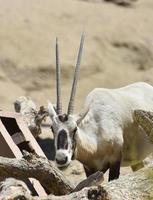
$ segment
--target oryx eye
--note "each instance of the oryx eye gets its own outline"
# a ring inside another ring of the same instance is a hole
[[[77,126],[73,131],[73,138],[74,138],[77,130]]]
[[[54,130],[52,125],[51,127],[50,127],[53,134],[54,134]]]
[[[77,130],[77,127],[75,127],[75,130],[74,128],[73,132],[74,134]]]

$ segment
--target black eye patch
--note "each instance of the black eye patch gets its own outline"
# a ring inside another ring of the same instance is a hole
[[[77,131],[77,127],[76,127],[73,132],[75,133]]]
[[[73,131],[73,140],[74,138],[77,130],[77,126]]]
[[[75,153],[76,145],[76,139],[75,135],[76,137],[77,128],[78,127],[76,127],[73,132],[72,148],[73,150],[72,161],[75,157]]]
[[[67,134],[65,130],[61,130],[58,135],[57,142],[57,149],[67,149],[68,147],[68,141]]]
[[[50,129],[51,128],[52,133],[54,133],[53,127],[51,125]]]

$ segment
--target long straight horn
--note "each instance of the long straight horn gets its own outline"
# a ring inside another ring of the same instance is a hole
[[[62,109],[61,94],[61,70],[59,60],[59,51],[58,42],[58,38],[56,38],[56,85],[57,99],[56,106],[57,114],[62,114]]]
[[[84,41],[85,36],[83,32],[81,37],[80,44],[78,55],[77,60],[77,61],[75,69],[73,82],[71,92],[69,103],[68,107],[68,111],[67,114],[69,115],[73,113],[74,109],[74,103],[76,91],[77,83],[79,78],[80,66],[82,54]]]

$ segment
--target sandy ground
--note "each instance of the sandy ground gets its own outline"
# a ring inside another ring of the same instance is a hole
[[[48,0],[44,1],[40,0],[0,0],[0,96],[0,108],[6,110],[13,110],[13,101],[18,97],[22,95],[30,96],[40,105],[46,105],[47,98],[55,103],[55,38],[58,36],[60,44],[60,53],[62,68],[62,82],[63,104],[65,109],[67,109],[67,105],[71,83],[81,32],[85,30],[86,36],[84,50],[81,68],[81,74],[78,87],[76,101],[76,111],[78,111],[83,103],[85,97],[93,88],[98,87],[116,88],[137,81],[144,81],[153,84],[153,11],[153,0],[139,0],[134,3],[132,7],[123,7],[103,1],[55,0]],[[75,161],[64,173],[74,181],[78,181],[84,177],[83,167]],[[41,137],[44,138],[52,137],[48,129],[44,129]],[[122,170],[122,174],[128,173],[130,170],[126,168]],[[47,145],[43,143],[44,147]]]

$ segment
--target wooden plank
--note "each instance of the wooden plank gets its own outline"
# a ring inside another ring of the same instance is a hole
[[[3,123],[1,119],[0,120],[0,142],[1,140],[0,145],[1,149],[0,154],[2,156],[13,158],[14,157],[20,159],[22,158],[22,154],[20,150],[13,140],[13,139],[10,134],[7,130]],[[10,118],[14,118],[16,121],[18,126],[21,131],[21,132],[27,141],[30,141],[31,145],[35,151],[38,155],[46,157],[35,139],[29,130],[23,118],[20,114],[16,113],[0,111],[0,118],[4,117],[9,119]],[[44,189],[41,185],[39,181],[35,179],[31,178],[29,178],[30,181],[39,196],[47,196],[47,195]]]

